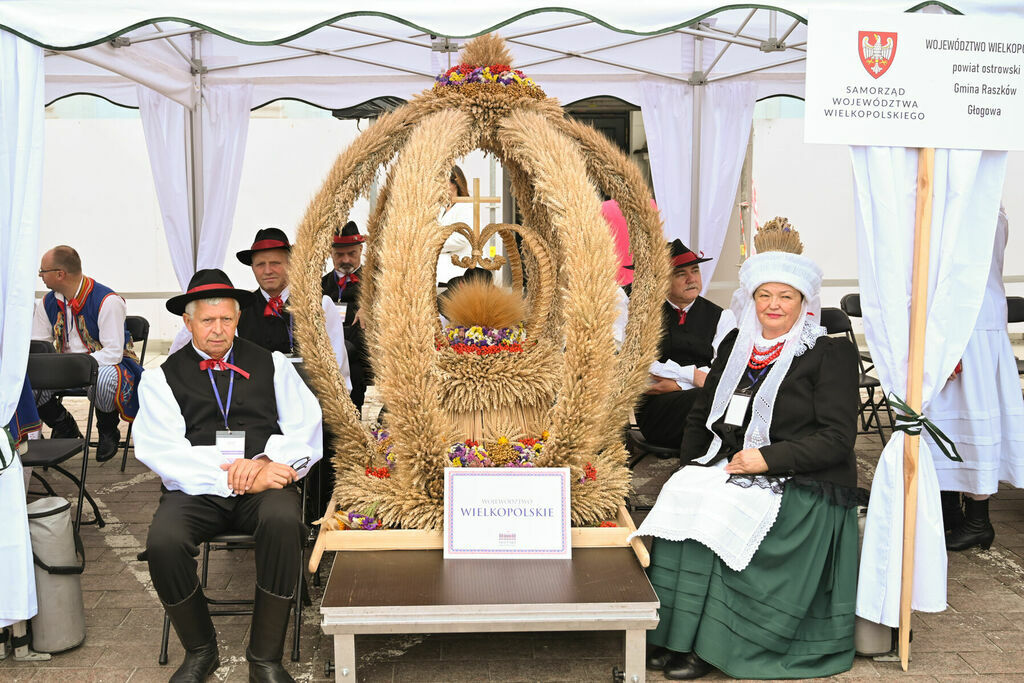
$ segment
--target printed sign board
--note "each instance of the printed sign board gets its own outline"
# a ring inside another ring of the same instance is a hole
[[[571,559],[569,468],[446,468],[445,473],[444,558],[538,558]]]
[[[1001,17],[866,12],[813,9],[808,17],[805,125],[805,142],[860,145],[1015,150],[1024,149],[1024,50],[1024,20]]]

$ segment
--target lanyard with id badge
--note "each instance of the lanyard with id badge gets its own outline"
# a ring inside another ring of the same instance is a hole
[[[744,389],[737,389],[731,398],[726,410],[723,420],[725,424],[733,426],[743,426],[749,406],[759,382],[767,373],[771,366],[769,365],[760,369],[755,376],[754,369],[748,367],[746,375],[752,382]]]
[[[232,368],[230,378],[226,404],[222,401],[218,388],[214,379],[213,370],[208,368],[207,370],[219,409],[224,420],[225,430],[216,432],[216,446],[224,458],[231,462],[245,456],[245,431],[232,431],[228,424],[228,416],[230,409],[236,372]],[[233,365],[233,351],[227,362]]]

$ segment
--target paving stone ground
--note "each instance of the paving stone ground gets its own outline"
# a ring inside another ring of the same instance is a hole
[[[119,458],[100,465],[90,462],[87,483],[108,522],[104,528],[82,527],[87,563],[82,582],[87,628],[85,644],[44,663],[20,663],[9,657],[0,663],[0,683],[17,681],[136,682],[166,681],[183,655],[172,631],[169,666],[160,667],[157,661],[163,614],[144,563],[137,562],[159,495],[159,480],[130,455],[125,473],[119,472]],[[913,662],[907,675],[897,665],[858,657],[852,670],[836,678],[851,682],[908,675],[926,682],[981,678],[993,681],[1024,681],[1024,490],[1002,490],[990,504],[997,539],[991,550],[952,553],[949,562],[949,609],[941,614],[914,614]],[[386,682],[475,681],[612,681],[612,667],[623,667],[623,637],[615,632],[366,636],[356,638],[360,681]],[[293,663],[285,656],[286,668],[300,681],[332,680],[323,668],[332,655],[331,639],[320,632],[318,607],[324,586],[310,585],[313,606],[304,609],[301,630],[301,662]],[[210,596],[250,597],[254,586],[253,560],[250,551],[214,552],[210,570]],[[247,673],[244,651],[248,636],[248,617],[216,618],[222,665],[214,678],[219,681],[246,681]],[[677,464],[649,458],[638,467],[634,483],[641,498],[652,499]],[[867,486],[882,446],[877,436],[862,436],[857,444],[861,484]],[[60,494],[72,497],[72,488],[58,477],[48,477]],[[69,400],[75,413],[83,414],[81,405]],[[659,673],[650,672],[647,680],[664,680]],[[82,466],[79,460],[70,463],[73,472]],[[377,416],[372,403],[364,413]],[[725,679],[716,672],[708,680]]]

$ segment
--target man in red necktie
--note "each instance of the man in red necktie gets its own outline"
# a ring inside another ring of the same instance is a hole
[[[663,305],[660,323],[664,334],[658,361],[650,366],[651,383],[644,398],[635,411],[638,426],[647,441],[656,445],[675,448],[680,445],[686,416],[703,383],[719,342],[736,325],[731,311],[725,311],[700,295],[703,285],[699,264],[711,260],[695,253],[676,238],[669,246],[672,270],[668,295]]]
[[[363,274],[361,267],[365,237],[359,233],[357,223],[349,220],[342,229],[334,235],[331,253],[333,268],[321,280],[323,294],[345,309],[344,328],[352,379],[351,398],[356,407],[361,409],[370,372],[363,329],[364,325],[359,307],[359,296]]]
[[[132,349],[131,339],[125,325],[126,307],[124,299],[106,286],[83,274],[80,256],[71,246],[60,245],[44,253],[40,263],[39,276],[50,292],[37,303],[33,317],[32,339],[52,342],[59,353],[90,353],[99,366],[95,400],[98,437],[96,456],[99,463],[108,460],[116,454],[120,439],[119,420],[132,421],[138,408],[135,391],[142,370]],[[53,429],[52,438],[72,438],[81,436],[78,426],[60,402],[49,392],[40,392],[38,411],[41,419]]]
[[[297,348],[294,330],[294,320],[288,308],[290,291],[289,274],[291,244],[284,232],[276,228],[259,229],[250,249],[238,252],[237,257],[240,262],[251,267],[259,287],[253,294],[252,302],[242,308],[238,328],[238,336],[253,342],[271,351],[278,351],[286,355],[301,355],[301,350]],[[324,313],[326,331],[347,386],[351,383],[348,355],[345,343],[345,334],[341,319],[333,303],[326,297],[322,297],[321,305]]]
[[[322,457],[322,428],[320,407],[287,358],[234,335],[241,307],[251,304],[254,294],[235,288],[221,270],[200,270],[190,281],[188,291],[167,301],[167,310],[182,317],[193,341],[170,355],[160,367],[145,373],[139,388],[140,407],[134,431],[136,457],[162,479],[162,495],[148,534],[145,554],[154,586],[186,651],[185,659],[171,681],[203,681],[220,665],[215,632],[196,572],[195,547],[220,532],[236,531],[255,535],[256,589],[248,651],[250,681],[294,681],[280,663],[298,575],[305,532],[296,482]]]

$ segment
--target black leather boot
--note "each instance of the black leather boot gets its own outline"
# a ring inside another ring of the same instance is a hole
[[[941,491],[940,496],[941,506],[944,526],[944,530],[947,532],[961,525],[964,521],[963,505],[961,493],[954,491]]]
[[[674,652],[666,648],[658,646],[648,647],[646,658],[646,668],[653,670],[663,670],[674,653]]]
[[[692,653],[673,653],[663,670],[665,678],[671,680],[690,680],[700,678],[711,672],[713,667],[698,656]]]
[[[107,412],[96,410],[98,437],[98,444],[96,450],[96,462],[106,462],[115,456],[119,448],[120,434],[118,427],[120,417],[117,411]]]
[[[40,418],[44,423],[52,429],[50,438],[56,439],[63,438],[82,438],[82,434],[76,422],[60,401],[52,397],[49,401],[37,407]]]
[[[965,495],[964,499],[966,513],[964,522],[946,535],[946,546],[948,551],[961,551],[977,546],[986,550],[990,548],[994,539],[994,530],[990,522],[988,512],[989,500],[975,500]]]
[[[246,651],[246,658],[249,662],[249,683],[296,683],[281,664],[285,634],[291,613],[293,598],[280,596],[267,592],[257,585],[249,645]]]
[[[184,661],[170,679],[171,683],[201,683],[219,667],[219,656],[216,639],[216,633],[209,613],[207,600],[198,584],[194,591],[188,598],[174,605],[163,605],[185,650]]]

